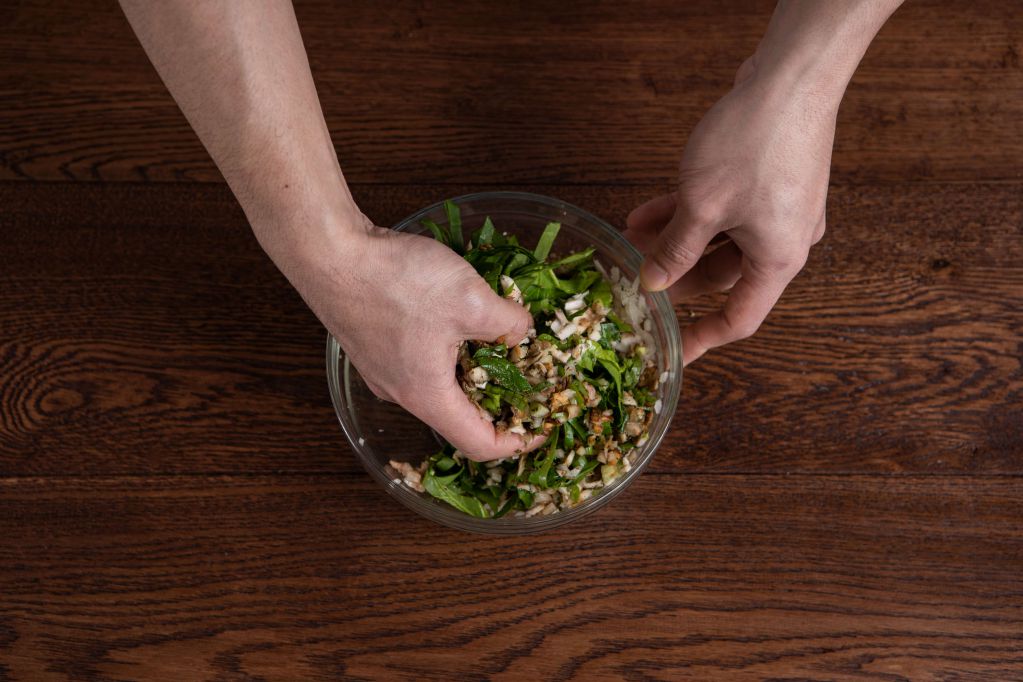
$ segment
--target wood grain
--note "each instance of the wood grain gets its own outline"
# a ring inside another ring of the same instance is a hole
[[[329,125],[348,178],[357,182],[477,183],[661,183],[673,178],[685,137],[709,106],[727,91],[738,65],[754,50],[770,16],[772,2],[709,3],[533,2],[518,3],[392,2],[385,11],[374,1],[337,3],[298,1],[297,12]],[[838,183],[919,180],[1018,180],[1023,177],[1023,42],[1023,14],[1017,1],[945,2],[908,2],[880,33],[853,81],[840,114],[833,171]],[[0,13],[0,96],[5,104],[0,127],[0,179],[217,181],[221,178],[146,59],[115,4],[90,0],[53,12],[51,3],[25,0]]]
[[[52,679],[299,679],[483,679],[711,679],[1010,679],[1023,675],[1023,620],[1021,502],[1016,478],[921,478],[646,475],[615,504],[571,528],[529,538],[495,539],[456,534],[414,516],[391,501],[364,476],[318,477],[30,479],[0,481],[0,595],[0,670],[17,679],[46,668]]]
[[[256,245],[239,211],[223,187],[65,186],[57,198],[48,185],[8,184],[0,186],[8,264],[0,274],[0,419],[0,472],[7,475],[188,473],[357,471],[328,403],[323,369],[323,329]],[[682,405],[666,444],[653,464],[657,471],[1023,473],[1023,198],[1015,185],[957,185],[835,189],[829,209],[830,232],[756,338],[720,350],[686,371]],[[356,187],[363,208],[387,224],[459,187]],[[615,220],[657,188],[574,187],[539,187]],[[693,310],[706,310],[713,300],[693,302]]]
[[[112,3],[17,1],[0,8],[0,516],[0,680],[652,680],[1003,681],[1023,679],[1023,188],[1023,13],[1018,2],[907,2],[868,51],[840,112],[826,236],[756,337],[715,352],[686,371],[682,401],[671,431],[646,474],[608,508],[562,530],[526,538],[475,537],[432,525],[396,504],[358,467],[337,426],[324,383],[322,328],[260,250],[226,188]],[[335,144],[361,207],[384,226],[437,199],[479,189],[524,189],[561,197],[617,223],[640,201],[668,190],[685,137],[760,39],[772,2],[489,3],[297,1],[297,11]],[[681,323],[721,302],[710,296],[677,307]]]

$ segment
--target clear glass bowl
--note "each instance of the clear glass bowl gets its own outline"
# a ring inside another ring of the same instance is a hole
[[[633,468],[591,498],[574,507],[545,516],[480,519],[465,514],[424,493],[418,493],[393,480],[400,476],[388,465],[389,460],[419,462],[439,449],[441,442],[429,427],[395,404],[376,399],[332,335],[328,335],[326,353],[327,372],[330,394],[342,429],[365,468],[394,498],[422,516],[456,529],[502,535],[524,534],[551,529],[586,516],[609,503],[641,474],[662,441],[677,408],[682,378],[680,333],[672,305],[664,293],[646,294],[653,319],[657,361],[661,372],[669,372],[660,389],[661,410],[652,423],[648,441],[638,450]],[[613,226],[568,203],[541,195],[513,192],[482,192],[452,199],[460,206],[466,235],[480,226],[489,215],[497,229],[518,236],[522,244],[532,247],[548,221],[560,221],[563,226],[555,242],[555,252],[561,254],[595,246],[597,259],[609,270],[616,265],[630,279],[637,275],[642,256]],[[447,221],[441,202],[403,219],[394,229],[414,233],[425,232],[419,221],[426,217],[442,224]]]

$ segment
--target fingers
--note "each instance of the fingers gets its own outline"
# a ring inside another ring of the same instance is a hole
[[[709,225],[698,223],[687,218],[682,211],[676,211],[675,215],[660,233],[652,250],[649,251],[640,269],[641,284],[647,291],[658,291],[668,288],[694,267],[703,255],[713,234]]]
[[[677,194],[673,192],[655,198],[648,201],[633,210],[628,216],[626,220],[627,229],[631,231],[651,231],[658,232],[669,222],[676,212],[677,204]]]
[[[466,305],[463,336],[468,339],[486,341],[498,341],[511,346],[516,344],[524,338],[529,328],[533,326],[532,316],[524,306],[499,296],[487,288],[469,296]]]
[[[363,377],[363,380],[368,388],[374,395],[377,399],[387,402],[395,402],[392,396],[378,384]]]
[[[657,239],[657,232],[627,228],[622,232],[622,236],[626,239],[641,253],[648,253],[653,249]]]
[[[699,358],[709,350],[753,335],[760,326],[781,295],[791,277],[780,273],[762,276],[747,265],[731,291],[722,309],[706,315],[683,330],[683,364],[686,365]]]
[[[734,242],[728,241],[704,256],[703,256],[691,270],[680,278],[668,291],[673,304],[702,294],[727,290],[734,286],[741,274],[742,260],[742,252]]]
[[[498,433],[492,424],[466,396],[453,379],[429,413],[420,417],[430,424],[450,443],[468,457],[477,461],[483,461],[507,457],[520,452],[527,452],[540,446],[546,438],[542,435],[531,437],[506,432]]]
[[[675,214],[675,193],[670,194],[662,194],[633,209],[625,220],[625,229],[621,235],[629,240],[641,255],[653,251],[659,233]]]
[[[752,76],[756,68],[756,55],[753,55],[745,60],[740,66],[734,79],[734,85],[737,86],[745,81]]]
[[[816,245],[823,237],[825,233],[826,229],[826,218],[822,215],[821,219],[816,226],[813,233],[812,240],[812,245]]]
[[[640,269],[641,284],[647,291],[659,291],[668,288],[693,268],[700,259],[715,231],[710,223],[679,203],[677,191],[651,199],[633,210],[628,216],[625,236],[647,255]]]
[[[676,195],[672,193],[654,198],[634,209],[628,216],[626,220],[626,228],[623,232],[623,236],[629,241],[642,253],[648,253],[655,247],[657,235],[673,217],[676,209]]]
[[[694,267],[671,286],[669,294],[674,302],[704,293],[727,290],[738,280],[741,263],[741,251],[733,244],[728,243],[727,248],[723,247],[701,256]],[[655,253],[658,246],[658,236],[673,219],[678,208],[677,194],[671,193],[650,200],[633,210],[627,218],[627,228],[622,234],[643,253]],[[730,241],[727,233],[721,232],[713,236],[708,242],[710,246]]]
[[[412,409],[413,413],[435,428],[444,438],[469,458],[479,461],[508,457],[518,452],[527,452],[542,444],[546,437],[527,437],[506,432],[498,433],[491,422],[476,405],[471,402],[457,383],[452,372],[439,395],[424,409]],[[464,299],[462,338],[484,341],[499,341],[511,346],[522,340],[533,325],[532,317],[524,306],[499,296],[480,280],[480,287],[470,287]]]

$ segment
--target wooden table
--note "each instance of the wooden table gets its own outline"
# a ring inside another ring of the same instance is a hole
[[[13,2],[0,12],[0,586],[0,680],[591,679],[1023,680],[1023,5],[991,0],[974,3],[911,2],[882,30],[851,86],[840,115],[826,236],[757,337],[711,354],[690,369],[670,437],[647,473],[615,503],[587,521],[538,537],[499,539],[460,534],[429,523],[398,506],[361,471],[337,426],[325,387],[322,328],[262,253],[219,175],[154,73],[115,6],[108,3]],[[560,196],[619,223],[634,204],[669,187],[688,130],[721,94],[765,27],[770,4],[701,2],[589,3],[300,2],[297,9],[330,128],[363,210],[385,225],[436,199],[482,188],[524,189]],[[718,301],[693,301],[697,313]]]

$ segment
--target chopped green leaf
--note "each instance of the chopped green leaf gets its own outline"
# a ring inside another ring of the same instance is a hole
[[[548,444],[546,455],[533,473],[530,478],[530,482],[536,485],[545,485],[555,457],[560,433],[560,426],[556,426],[548,440]]]
[[[421,223],[439,242],[462,254],[465,260],[498,295],[506,295],[501,279],[511,277],[533,318],[537,341],[555,345],[553,372],[541,347],[532,344],[525,349],[530,361],[544,363],[541,372],[529,368],[529,377],[511,360],[507,345],[469,341],[461,364],[467,371],[475,365],[485,370],[490,378],[482,388],[466,386],[466,393],[503,428],[522,423],[528,432],[547,434],[543,448],[534,453],[487,466],[460,456],[450,444],[429,458],[421,480],[427,493],[467,514],[483,518],[525,512],[536,505],[535,494],[518,487],[528,482],[535,491],[553,493],[557,507],[581,501],[585,483],[593,481],[598,473],[606,483],[621,474],[621,464],[601,466],[596,453],[613,447],[623,454],[634,448],[636,438],[626,438],[622,431],[628,409],[622,404],[626,393],[647,411],[656,400],[655,393],[638,385],[649,360],[642,345],[629,352],[615,351],[616,342],[634,329],[611,312],[614,301],[613,289],[595,262],[592,247],[553,259],[551,255],[561,223],[548,222],[532,250],[521,246],[515,235],[499,232],[488,216],[472,234],[465,233],[460,207],[448,200],[444,205],[447,225],[424,219]],[[607,318],[601,321],[598,340],[583,339],[589,328],[561,340],[552,333],[556,312],[576,321],[586,312],[586,306],[567,306],[570,297],[584,295],[586,305],[600,307]],[[547,389],[571,390],[577,397],[563,407],[555,407]],[[563,476],[567,465],[576,473],[571,477]],[[595,396],[591,409],[582,404]],[[569,420],[581,407],[583,413]],[[561,352],[573,355],[567,361]],[[606,409],[611,419],[600,415]]]
[[[537,339],[544,340],[552,344],[561,350],[567,350],[572,347],[572,343],[567,339],[563,341],[551,334],[545,332],[537,334]]]
[[[434,221],[427,219],[421,219],[421,224],[430,230],[435,240],[449,247],[449,245],[447,237],[443,230]]]
[[[596,458],[587,462],[581,467],[580,472],[571,482],[576,485],[584,481],[587,476],[601,464]]]
[[[588,302],[591,306],[595,302],[599,301],[603,304],[604,308],[610,310],[612,306],[612,294],[609,282],[604,279],[599,279],[589,288]]]
[[[605,322],[601,324],[601,340],[605,341],[609,344],[619,341],[621,337],[619,326],[612,322]]]
[[[435,468],[442,472],[447,473],[458,465],[452,457],[445,455],[437,459],[434,464]]]
[[[565,451],[567,452],[571,451],[574,447],[575,434],[573,428],[569,427],[564,427],[564,435],[563,439]]]
[[[511,362],[504,357],[507,351],[506,346],[502,344],[490,347],[482,347],[476,351],[473,357],[474,362],[486,370],[492,381],[505,388],[520,394],[533,392],[533,388],[519,369]]]
[[[550,263],[550,267],[555,270],[570,270],[584,264],[592,263],[592,260],[595,249],[591,247],[584,250],[569,255]]]
[[[484,222],[478,236],[477,241],[478,245],[489,245],[494,237],[495,228],[489,216],[484,221]]]
[[[627,358],[623,363],[622,372],[622,388],[626,390],[633,389],[637,384],[642,374],[643,368],[643,363],[641,358],[637,357]]]
[[[534,252],[534,256],[537,261],[544,261],[548,257],[554,241],[561,227],[560,222],[552,222],[547,224],[537,243]]]
[[[480,401],[480,405],[486,410],[491,413],[498,413],[500,410],[500,396],[489,393],[485,393],[483,398]]]
[[[558,281],[558,288],[570,295],[576,295],[588,290],[595,284],[600,277],[599,273],[594,270],[586,270],[578,273],[569,280],[562,279]]]
[[[633,331],[632,326],[626,323],[619,318],[612,310],[607,313],[607,318],[613,322],[618,327],[621,332],[625,333],[629,333]]]
[[[516,496],[510,496],[507,500],[498,510],[493,516],[493,518],[499,518],[505,515],[517,506],[519,502],[519,498]]]
[[[574,419],[576,420],[571,420],[567,423],[575,432],[580,442],[585,443],[587,436],[586,432],[581,424],[579,419]]]
[[[448,220],[449,240],[449,246],[457,252],[462,253],[464,249],[464,243],[461,225],[461,216],[459,207],[448,199],[444,205]]]
[[[422,484],[425,490],[431,495],[466,513],[479,518],[486,518],[488,514],[478,499],[462,493],[453,482],[460,472],[447,476],[440,477],[435,475],[432,465],[426,471],[422,480]]]

